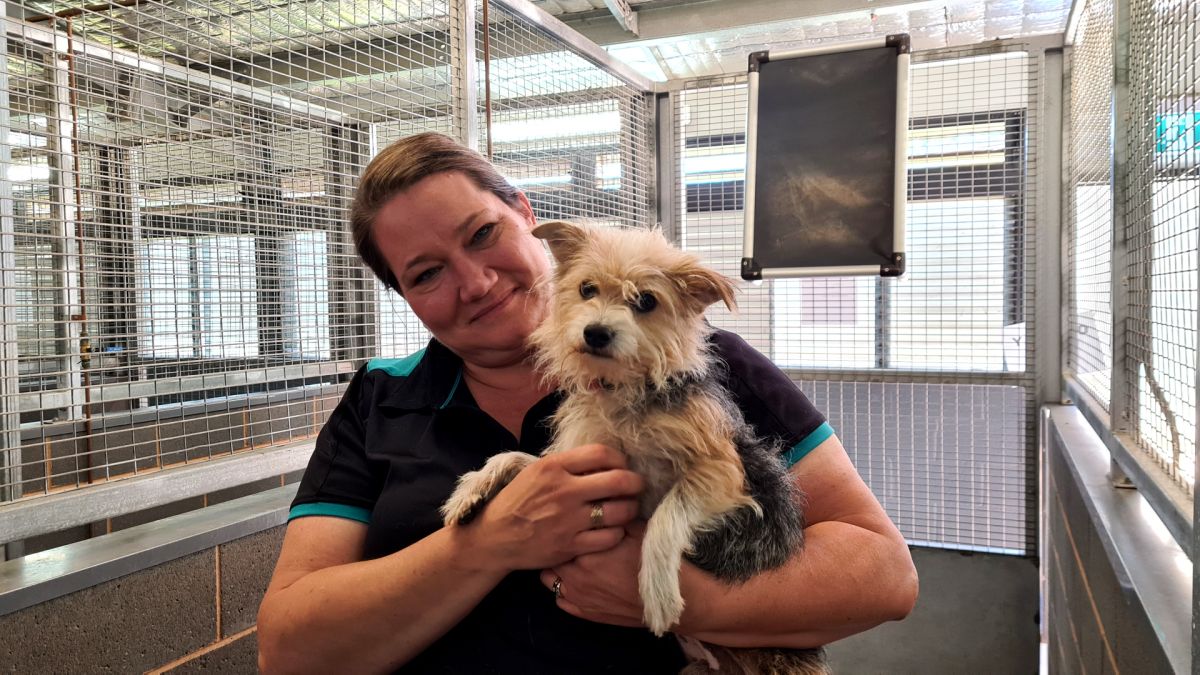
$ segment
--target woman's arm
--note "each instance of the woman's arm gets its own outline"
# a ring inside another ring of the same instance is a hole
[[[792,468],[792,474],[807,498],[804,549],[782,568],[764,573],[739,586],[727,586],[691,566],[680,580],[691,603],[680,622],[679,632],[713,643],[736,647],[771,646],[804,648],[824,645],[891,620],[900,620],[912,611],[918,592],[918,579],[907,544],[856,471],[837,437],[833,435]]]
[[[531,464],[497,495],[470,525],[445,527],[402,550],[375,560],[361,560],[368,527],[355,521],[317,516],[297,519],[289,525],[275,572],[258,615],[259,662],[263,672],[379,672],[393,669],[410,660],[453,627],[512,570],[541,568],[614,546],[624,537],[624,525],[636,516],[636,495],[642,488],[640,476],[624,469],[625,456],[609,447],[591,445],[564,451]],[[591,529],[591,502],[606,499],[605,528]]]
[[[890,620],[901,619],[911,611],[917,595],[917,576],[905,541],[856,472],[839,440],[833,435],[792,468],[793,477],[807,496],[805,547],[785,566],[756,576],[744,584],[730,587],[685,562],[681,574],[681,588],[687,605],[676,631],[708,642],[735,647],[813,647],[826,644]],[[564,598],[559,603],[564,610],[582,618],[623,625],[641,625],[641,603],[637,596],[636,576],[640,557],[640,539],[634,536],[607,552],[580,557],[543,574],[543,582],[548,584],[561,575]]]
[[[392,669],[408,661],[461,620],[507,573],[471,552],[473,547],[465,528],[444,528],[405,549],[387,557],[366,561],[360,559],[368,527],[356,521],[327,517],[305,517],[289,524],[274,575],[258,612],[259,668],[264,672],[376,672]]]

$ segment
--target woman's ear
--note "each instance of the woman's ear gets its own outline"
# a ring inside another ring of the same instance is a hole
[[[517,192],[519,203],[519,212],[531,229],[537,225],[536,218],[533,213],[531,204],[528,199],[527,195],[522,191]]]
[[[560,264],[565,264],[576,257],[587,241],[588,235],[586,228],[564,221],[552,221],[538,226],[532,230],[533,236],[546,241],[555,260]]]

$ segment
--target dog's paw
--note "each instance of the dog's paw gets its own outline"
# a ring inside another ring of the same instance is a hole
[[[684,609],[684,602],[679,589],[677,572],[655,573],[651,568],[643,567],[639,577],[639,590],[643,603],[644,610],[643,614],[644,622],[656,636],[661,636],[677,623]]]
[[[492,456],[480,470],[466,473],[459,478],[455,491],[440,510],[446,525],[467,524],[477,516],[488,502],[527,466],[537,460],[534,456],[520,452],[506,452]]]
[[[471,489],[465,484],[460,484],[460,486],[440,508],[444,524],[448,526],[453,525],[465,525],[472,521],[482,510],[488,500],[485,496]],[[467,474],[462,478],[467,479],[471,474]]]

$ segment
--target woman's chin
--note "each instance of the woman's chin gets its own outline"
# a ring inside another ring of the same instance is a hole
[[[526,338],[516,336],[504,339],[496,335],[486,342],[463,346],[457,349],[451,345],[447,345],[467,362],[480,367],[501,367],[515,364],[528,360],[532,350]]]

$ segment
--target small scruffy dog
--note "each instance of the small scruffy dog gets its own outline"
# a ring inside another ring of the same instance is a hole
[[[640,515],[648,520],[638,581],[646,625],[659,636],[677,622],[685,606],[678,587],[682,556],[728,584],[742,583],[757,573],[783,565],[802,544],[803,519],[797,494],[777,449],[757,438],[718,380],[718,365],[709,351],[704,310],[718,300],[733,308],[733,284],[723,276],[703,266],[697,258],[671,246],[658,231],[628,228],[591,228],[554,221],[535,228],[534,235],[547,241],[556,262],[550,318],[532,335],[540,371],[568,394],[553,418],[554,437],[545,454],[595,442],[622,449],[647,486],[640,499]],[[696,660],[683,670],[684,674],[807,675],[827,672],[821,650],[729,649],[681,637],[686,652]],[[465,474],[442,510],[447,524],[467,522],[534,457],[511,451],[492,457],[481,470]]]

